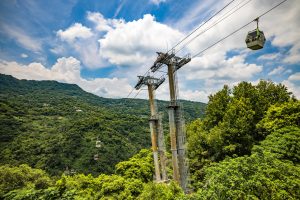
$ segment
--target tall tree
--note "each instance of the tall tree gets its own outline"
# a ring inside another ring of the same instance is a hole
[[[209,100],[205,113],[205,119],[204,124],[205,122],[205,127],[208,131],[211,127],[212,128],[217,125],[218,125],[218,123],[222,121],[222,120],[228,104],[231,100],[230,94],[231,92],[228,86],[226,85],[224,85],[223,89],[219,91],[216,94],[208,96]]]

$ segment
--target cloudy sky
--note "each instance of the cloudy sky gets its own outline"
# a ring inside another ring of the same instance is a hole
[[[137,75],[144,74],[156,58],[156,51],[167,51],[185,36],[232,0],[89,0],[53,0],[49,1],[33,0],[0,0],[0,73],[12,75],[20,79],[41,80],[55,80],[68,83],[75,83],[85,90],[104,97],[117,98],[126,97],[132,89],[137,80]],[[207,102],[207,96],[222,88],[224,84],[234,85],[241,81],[250,81],[254,83],[261,79],[269,79],[275,82],[285,84],[300,99],[300,5],[299,0],[289,0],[260,19],[260,27],[264,32],[267,39],[264,49],[257,51],[252,51],[246,48],[245,39],[247,32],[254,29],[257,24],[253,23],[197,57],[178,71],[179,95],[183,99]],[[194,55],[257,17],[283,0],[235,0],[219,14],[193,34],[191,38],[199,34],[196,39],[185,45],[189,38],[175,49],[183,49],[176,54],[183,57],[188,53]],[[165,82],[157,91],[157,99],[168,99],[168,86]],[[148,97],[146,91],[142,91],[138,97],[143,98]],[[134,91],[129,97],[134,97],[138,91]],[[161,76],[163,72],[159,72],[153,76]]]

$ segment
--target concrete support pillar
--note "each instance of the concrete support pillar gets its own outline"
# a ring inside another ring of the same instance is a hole
[[[158,154],[157,141],[156,143],[157,139],[157,135],[155,123],[157,122],[154,120],[150,120],[151,139],[152,143],[153,156],[154,162],[155,174],[155,178],[157,182],[160,182],[161,180],[159,164],[158,158]]]
[[[160,170],[159,166],[158,155],[157,135],[158,135],[157,131],[157,127],[156,125],[158,120],[157,119],[157,113],[154,100],[154,93],[153,86],[150,84],[148,84],[148,90],[150,106],[151,115],[150,122],[150,126],[151,136],[153,155],[155,171],[155,177],[157,182],[160,182],[161,180]]]
[[[160,160],[161,168],[162,181],[167,181],[168,177],[167,176],[166,167],[166,163],[167,159],[165,153],[166,152],[164,138],[162,122],[162,117],[163,116],[159,115],[157,126],[158,131],[158,148]]]
[[[180,178],[180,185],[183,190],[186,191],[187,185],[187,173],[186,156],[185,141],[185,137],[183,119],[180,107],[180,105],[176,108],[175,113],[176,122],[177,141],[178,162],[178,163]]]
[[[172,157],[173,175],[173,179],[179,183],[180,185],[180,179],[178,163],[177,152],[177,139],[175,117],[176,101],[176,91],[174,79],[174,67],[171,63],[169,66],[168,64],[169,89],[170,91],[170,96],[169,115],[169,127],[170,133],[171,147]]]

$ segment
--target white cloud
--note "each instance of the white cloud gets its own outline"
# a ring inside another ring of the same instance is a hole
[[[0,59],[0,73],[11,75],[15,77],[20,79],[37,80],[56,80],[62,82],[76,84],[85,90],[100,96],[106,97],[117,98],[126,96],[132,88],[128,83],[127,79],[111,78],[105,78],[85,79],[80,76],[80,71],[81,67],[80,62],[76,58],[70,57],[67,58],[63,57],[58,59],[56,63],[49,69],[39,63],[31,63],[28,65],[22,65],[16,62],[8,62]]]
[[[28,57],[28,55],[23,53],[19,55],[21,56],[19,57],[26,58]]]
[[[285,70],[283,66],[278,66],[278,67],[274,69],[270,72],[267,74],[271,76],[273,75],[277,75],[282,74]]]
[[[105,19],[101,13],[97,12],[87,12],[87,19],[92,22],[96,25],[96,30],[101,32],[105,31],[104,32],[110,31],[119,24],[124,23],[124,20],[120,19]]]
[[[60,44],[52,48],[50,51],[58,55],[66,56],[70,56],[70,55],[78,57],[83,63],[87,68],[98,68],[105,67],[106,62],[99,53],[99,45],[97,41],[98,37],[97,32],[93,32],[91,28],[86,27],[79,23],[75,23],[64,31],[62,30],[57,31],[57,36],[62,40],[68,42],[64,44]],[[91,18],[96,20],[96,15]]]
[[[295,64],[300,62],[300,44],[299,40],[298,43],[297,41],[289,51],[288,56],[283,60],[287,63]]]
[[[293,72],[291,69],[289,69],[285,71],[284,74],[289,74]]]
[[[66,51],[64,47],[61,45],[60,46],[56,46],[50,49],[51,52],[58,55],[62,54],[64,54],[62,53]]]
[[[156,5],[160,5],[159,4],[167,1],[168,0],[150,0],[150,2]]]
[[[209,93],[205,92],[207,91],[191,90],[181,90],[180,93],[180,99],[186,99],[194,101],[207,102],[208,100]]]
[[[93,37],[86,41],[79,41],[72,44],[72,48],[77,52],[80,58],[80,59],[84,64],[86,66],[89,68],[93,69],[94,68],[100,68],[105,67],[108,65],[106,61],[101,55],[99,52],[99,45],[95,37]]]
[[[263,70],[263,66],[254,63],[247,63],[245,58],[249,55],[255,55],[255,52],[247,49],[244,40],[248,31],[255,28],[255,22],[251,25],[223,41],[219,44],[208,50],[202,55],[193,59],[190,63],[181,69],[181,76],[185,77],[181,84],[187,85],[190,82],[197,82],[198,86],[190,86],[190,89],[200,87],[204,88],[202,91],[210,93],[215,91],[221,89],[224,84],[232,85],[242,81],[252,81],[264,77],[260,74]],[[258,58],[262,62],[265,60],[275,60],[282,62],[296,63],[300,61],[299,56],[300,38],[299,31],[300,25],[299,21],[300,7],[297,2],[293,1],[284,4],[260,19],[260,26],[269,41],[275,46],[280,48],[292,46],[287,55],[284,50],[273,54],[266,54]],[[202,33],[218,20],[218,16],[210,22],[206,24],[194,34],[202,34],[185,48],[185,52],[189,52],[193,55],[208,47],[217,41],[248,22],[252,19],[256,18],[258,14],[266,11],[277,3],[264,0],[259,2],[252,2],[205,33]],[[193,4],[190,9],[186,9],[186,15],[172,25],[186,31],[193,24],[197,26],[203,22],[203,12],[213,13],[212,10],[218,10],[218,7],[225,5],[225,1],[219,3],[214,5],[214,1],[210,1],[213,6],[209,6],[200,2],[199,5]],[[228,57],[227,52],[233,52],[238,56]],[[283,71],[283,73],[291,73],[291,69]],[[278,20],[274,20],[275,15]],[[224,13],[230,9],[227,8]]]
[[[110,63],[122,66],[122,65],[133,66],[129,70],[126,68],[121,68],[113,74],[117,76],[127,77],[132,80],[133,75],[143,74],[146,70],[153,62],[156,56],[153,52],[165,49],[166,45],[165,39],[168,39],[167,44],[174,44],[180,40],[184,34],[174,29],[155,21],[154,17],[150,15],[145,15],[142,19],[130,22],[121,23],[109,30],[104,37],[99,40],[100,46],[100,55],[108,59]],[[180,76],[184,77],[180,82],[181,93],[181,98],[206,102],[208,94],[222,88],[223,84],[233,84],[243,80],[250,80],[256,75],[262,71],[263,67],[258,65],[245,62],[246,53],[229,58],[226,57],[226,50],[239,47],[241,45],[231,41],[224,45],[216,51],[212,51],[200,57],[193,59],[191,63],[182,68]],[[187,51],[194,52],[211,43],[213,38],[208,35],[199,44],[199,41],[189,47]],[[202,91],[198,90],[196,85],[192,87],[187,87],[189,81],[198,81],[202,80],[205,85],[209,85],[210,82],[220,80],[218,84],[211,85]],[[167,86],[165,89],[159,89],[158,94],[158,98],[167,100],[169,98]],[[241,40],[244,41],[244,35],[240,35]],[[143,98],[148,98],[144,94]]]
[[[296,97],[298,99],[300,99],[300,92],[299,87],[300,87],[299,83],[298,85],[295,83],[291,81],[286,80],[281,83],[284,84],[286,87],[287,85],[288,91],[289,91],[293,93]]]
[[[60,30],[56,33],[60,38],[69,42],[69,46],[78,53],[78,55],[85,65],[90,68],[98,68],[105,67],[105,64],[111,64],[119,66],[142,67],[150,64],[154,60],[156,55],[155,52],[161,50],[166,50],[169,44],[173,44],[184,36],[182,33],[165,25],[155,21],[154,17],[148,14],[141,19],[128,22],[126,22],[122,19],[110,19],[104,18],[102,14],[97,12],[87,12],[87,19],[95,24],[95,29],[92,30],[79,24],[72,25],[64,31]],[[91,33],[87,34],[90,37],[83,41],[73,41],[77,37],[83,36],[82,32],[86,32],[87,28]],[[51,49],[52,52],[59,54],[67,49],[60,46]]]
[[[282,83],[286,86],[287,86],[289,91],[294,93],[293,94],[299,99],[300,99],[300,72],[297,72],[289,76],[287,80],[284,80]]]
[[[286,48],[291,47],[288,53],[283,52],[276,54],[269,54],[261,56],[259,60],[266,59],[274,59],[282,58],[281,61],[292,64],[300,61],[300,21],[298,20],[300,17],[300,7],[296,1],[288,1],[267,14],[260,19],[260,27],[264,32],[268,41],[271,41],[271,45],[281,48]],[[276,2],[265,0],[260,1],[253,1],[248,4],[226,19],[203,34],[195,40],[188,46],[187,50],[193,54],[202,50],[214,43],[214,42],[232,32],[243,25],[247,23],[276,4]],[[203,2],[193,4],[186,11],[182,18],[172,25],[190,33],[191,24],[198,27],[203,21],[203,13],[208,13],[209,17],[229,1],[222,1],[217,3],[214,1],[209,1],[204,4]],[[247,32],[255,28],[255,23],[253,23],[225,40],[221,43],[210,50],[205,52],[206,55],[213,51],[218,51],[227,52],[238,49],[245,49],[246,47],[244,40]],[[219,15],[199,29],[195,34],[200,34],[209,28],[213,24],[225,13],[241,2],[235,2],[227,8]],[[251,50],[247,50],[246,53],[251,54]]]
[[[100,46],[100,53],[103,57],[108,59],[110,63],[118,65],[136,66],[140,66],[150,64],[154,60],[156,56],[154,52],[164,50],[167,48],[167,44],[173,44],[180,39],[183,35],[182,33],[163,24],[156,22],[153,16],[147,14],[141,19],[135,21],[119,24],[116,25],[115,29],[108,31],[106,35],[99,40]]]
[[[190,29],[195,28],[201,24],[203,20],[203,16],[207,16],[215,10],[217,10],[218,7],[223,6],[224,2],[221,2],[217,0],[211,0],[207,1],[190,1],[190,7],[185,9],[184,12],[183,16],[179,19],[173,19],[168,23],[175,27],[181,30],[185,31],[190,32]]]
[[[36,53],[41,51],[42,49],[42,44],[41,40],[34,38],[30,36],[23,30],[17,27],[10,26],[5,24],[1,24],[1,28],[3,28],[3,30],[21,46],[26,49],[32,51]]]
[[[206,79],[220,79],[243,80],[250,80],[253,76],[262,71],[263,67],[255,64],[249,64],[245,62],[245,57],[240,55],[236,56],[226,59],[224,55],[219,55],[217,52],[216,54],[212,54],[208,56],[199,57],[195,58],[187,65],[184,68],[185,77],[189,80]]]
[[[118,68],[112,72],[115,77],[125,77],[132,83],[136,81],[136,75],[142,74],[148,69],[155,59],[155,51],[165,51],[180,40],[189,30],[185,29],[203,21],[203,12],[210,15],[224,5],[227,1],[220,2],[215,0],[192,4],[193,8],[186,10],[186,15],[171,27],[166,25],[156,21],[154,17],[148,14],[137,20],[125,22],[124,20],[104,18],[101,13],[93,12],[87,12],[87,19],[94,24],[90,27],[77,23],[64,30],[58,30],[57,36],[66,41],[65,46],[58,46],[50,50],[59,54],[63,52],[65,57],[71,49],[86,67],[93,68],[104,67],[114,65]],[[203,95],[219,90],[225,84],[234,84],[240,81],[252,81],[258,79],[258,75],[264,68],[260,65],[246,62],[246,57],[256,53],[246,49],[244,40],[248,31],[256,28],[254,23],[223,42],[207,51],[199,57],[194,58],[192,62],[182,68],[179,76],[183,77],[179,83],[183,97],[189,99],[204,99]],[[300,47],[299,24],[299,6],[294,2],[287,2],[260,19],[260,28],[264,31],[268,41],[273,45],[279,48],[291,46],[287,55],[284,50],[280,53],[266,54],[258,58],[261,62],[273,60],[291,63],[296,63],[300,55],[299,51]],[[177,55],[183,55],[183,52],[189,52],[193,54],[202,50],[256,17],[260,13],[272,7],[276,3],[265,0],[258,2],[253,1],[245,7],[206,33],[202,35]],[[168,99],[168,89],[158,91],[159,99]],[[120,84],[122,79],[114,80],[109,78],[104,84]],[[211,25],[216,19],[204,26],[196,33],[200,33]],[[99,88],[98,92],[105,93],[113,90],[109,88]],[[95,87],[90,82],[84,87],[90,90]],[[227,52],[237,52],[235,56],[229,58]],[[280,73],[280,66],[277,72],[273,70],[270,74]],[[197,85],[190,86],[189,82],[197,82]],[[179,27],[181,32],[172,27]],[[84,86],[84,80],[79,83]],[[285,73],[291,73],[288,69]],[[126,81],[121,84],[127,85]],[[278,20],[274,20],[275,15]]]
[[[272,53],[270,54],[265,54],[261,56],[258,57],[259,60],[273,60],[277,59],[280,55],[279,53]]]
[[[92,37],[93,33],[92,34],[91,29],[86,27],[79,23],[75,23],[70,27],[63,31],[64,30],[61,30],[57,31],[57,35],[63,40],[71,43],[72,42],[77,38],[80,39],[80,38],[85,39]]]
[[[298,73],[293,74],[290,76],[289,76],[288,80],[291,81],[300,81],[300,72],[296,72]]]
[[[291,64],[300,62],[300,21],[298,20],[300,17],[300,9],[299,2],[295,1],[288,1],[283,4],[267,15],[261,19],[261,25],[263,28],[268,40],[272,39],[271,42],[273,46],[280,47],[287,47],[291,46],[286,56],[283,61]],[[271,3],[270,1],[264,0],[262,6],[266,9],[265,7],[271,7],[270,4],[275,5],[275,3]],[[276,20],[273,20],[275,16]]]
[[[99,31],[108,31],[112,29],[108,22],[103,16],[101,13],[88,12],[87,15],[87,19],[89,20],[95,24],[96,24],[96,29]]]
[[[0,66],[0,71],[5,74],[12,75],[19,79],[40,80],[57,80],[63,82],[68,82],[68,83],[76,81],[78,76],[80,75],[80,62],[76,59],[72,57],[66,58],[63,57],[58,59],[56,64],[50,69],[46,68],[40,63],[33,62],[27,65],[22,65],[16,62],[8,62],[1,59]]]
[[[155,51],[166,51],[169,45],[173,44],[183,37],[183,34],[178,31],[156,21],[152,15],[145,15],[142,19],[126,22],[121,19],[105,19],[101,13],[93,12],[87,12],[87,19],[92,22],[93,22],[94,26],[90,31],[92,32],[93,36],[83,40],[76,40],[62,45],[58,45],[50,50],[58,55],[65,56],[72,55],[78,57],[87,68],[101,68],[113,65],[118,66],[118,70],[112,72],[119,77],[128,77],[129,73],[134,74],[144,73],[145,69],[151,65],[156,56]],[[74,25],[73,25],[64,31],[60,30],[58,36],[61,37],[63,33],[67,33],[73,30]],[[67,34],[70,41],[77,37],[73,34]]]

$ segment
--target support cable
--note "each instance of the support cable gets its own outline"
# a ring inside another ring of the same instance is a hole
[[[251,21],[239,28],[234,31],[221,39],[211,45],[203,50],[197,53],[193,56],[191,57],[192,59],[202,54],[206,51],[219,43],[224,40],[228,38],[234,34],[241,30],[250,24],[254,21],[256,20],[253,20]],[[270,9],[266,11],[262,14],[259,16],[257,17],[259,18],[267,14],[271,11],[273,10],[285,2],[289,0],[284,0],[282,1]]]
[[[243,1],[238,4],[232,9],[224,14],[224,15],[222,15],[226,17],[221,18],[211,26],[207,29],[198,34],[193,38],[186,43],[185,46],[188,44],[197,37],[198,37],[204,33],[205,32],[212,28],[216,25],[230,16],[238,10],[253,0],[248,0],[247,2],[242,5],[232,12],[233,13],[228,14],[231,11],[244,2],[245,1]],[[167,51],[167,53],[171,51],[171,50],[175,48],[184,41],[190,36],[198,30],[205,24],[222,11],[232,3],[236,0],[232,0],[227,4],[220,10],[217,12],[202,24],[189,34],[177,43],[174,47]],[[191,57],[192,59],[202,54],[209,49],[213,47],[224,40],[228,38],[237,32],[241,30],[253,22],[255,20],[250,21],[250,22],[239,28],[233,32],[219,40],[208,47],[197,53]],[[288,0],[284,0],[282,1],[276,5],[259,16],[259,18],[267,14]],[[127,96],[126,98],[127,98],[131,95],[134,90],[134,87]],[[138,92],[133,99],[135,99],[141,91],[139,90]],[[150,70],[151,69],[148,69],[143,76],[145,76]],[[180,48],[176,53],[182,50],[184,48]],[[225,16],[227,13],[228,15],[226,16]],[[165,58],[166,59],[169,57]]]
[[[236,0],[232,0],[227,4],[224,7],[218,11],[202,24],[199,26],[194,30],[182,39],[169,50],[166,52],[168,53],[173,49],[175,48],[184,41],[190,36],[198,30],[207,23],[221,12],[232,3]],[[129,93],[126,98],[128,98],[132,93],[135,89],[133,88]],[[150,70],[150,69],[143,75],[144,77]],[[164,60],[168,58],[168,57],[164,59]]]
[[[133,88],[128,94],[126,98],[128,98],[132,93],[135,89],[134,86]],[[144,74],[143,76],[145,76],[150,70],[149,68]]]
[[[145,90],[143,89],[139,89],[137,93],[133,98],[134,99],[139,95],[142,90]]]
[[[245,3],[243,2],[247,1],[245,0],[239,3],[234,7],[219,18],[219,19],[206,29],[199,33],[195,36],[186,42],[180,49],[175,52],[175,54],[181,51],[182,50],[194,40],[198,37],[206,32],[224,20],[233,14],[246,5],[253,0],[249,0]],[[240,4],[244,3],[243,5]],[[241,5],[240,7],[237,6]],[[235,10],[232,12],[230,11]]]
[[[207,20],[202,24],[195,29],[190,33],[182,39],[176,44],[174,45],[176,46],[172,46],[174,47],[170,49],[167,53],[172,49],[175,49],[178,45],[184,41],[190,36],[198,30],[213,18],[221,12],[232,3],[236,0],[232,0],[221,9],[213,15]]]

